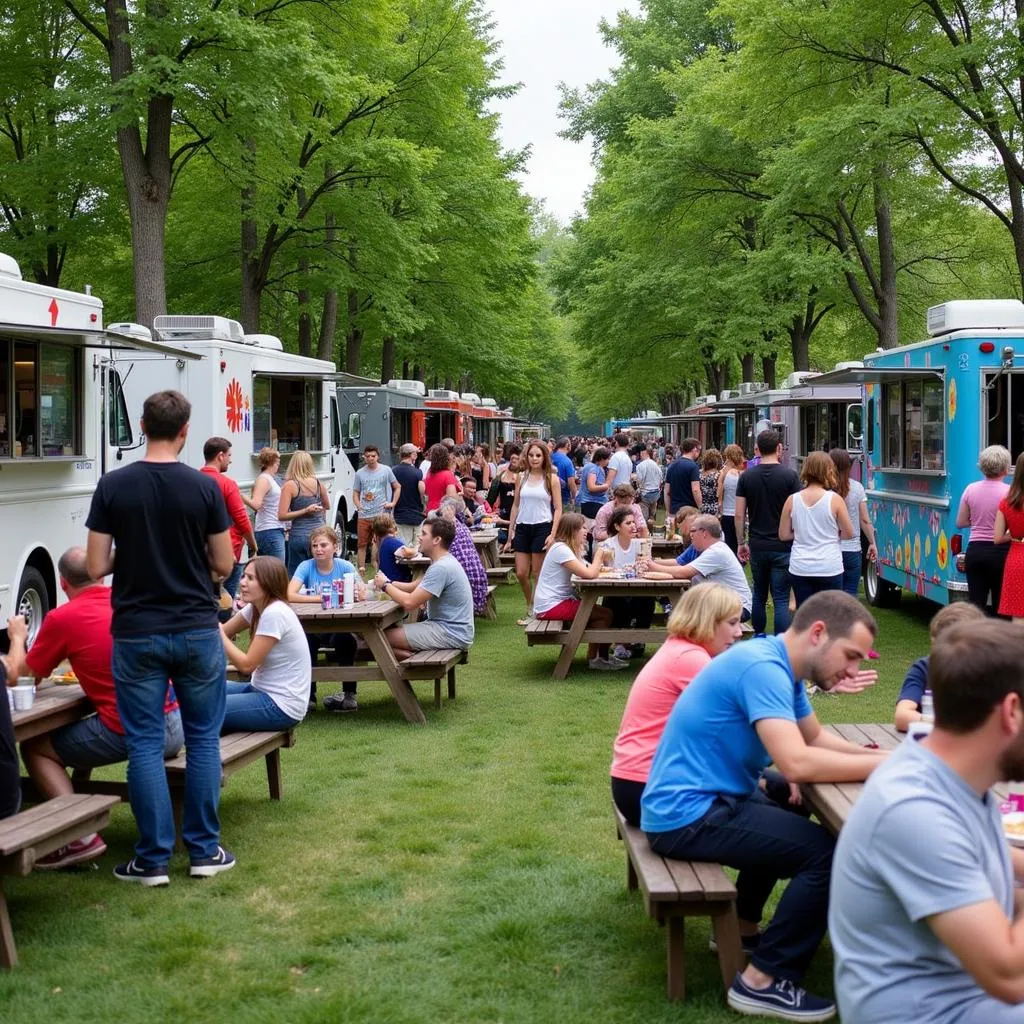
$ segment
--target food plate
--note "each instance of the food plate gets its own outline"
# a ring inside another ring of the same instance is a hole
[[[1002,822],[1004,834],[1011,845],[1024,848],[1024,812],[1011,812],[1006,814],[1002,815]]]

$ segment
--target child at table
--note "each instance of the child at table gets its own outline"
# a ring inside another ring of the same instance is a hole
[[[397,526],[391,515],[381,513],[373,521],[373,535],[377,550],[377,560],[379,571],[393,581],[410,582],[412,578],[407,567],[396,562],[398,557],[408,557],[413,550],[406,547],[398,535]]]
[[[354,576],[358,599],[363,588],[353,564],[336,556],[341,539],[331,527],[321,525],[310,534],[310,547],[314,557],[301,562],[288,585],[288,600],[292,603],[321,603],[321,586],[334,586],[334,581],[350,575]],[[320,650],[325,647],[333,650],[328,653],[328,663],[346,666],[353,664],[357,647],[356,637],[347,633],[318,633],[306,635],[312,664],[316,666]],[[357,710],[356,682],[344,682],[342,695],[327,696],[323,705],[325,710],[351,712]],[[309,710],[313,710],[317,701],[317,684],[313,680],[310,685]]]
[[[894,724],[899,731],[905,732],[913,722],[920,721],[922,717],[921,710],[923,693],[929,688],[928,676],[929,657],[925,656],[915,661],[908,670],[897,700],[894,717]],[[943,608],[932,618],[929,628],[930,642],[932,646],[943,633],[954,625],[966,622],[984,620],[985,615],[978,607],[966,601],[952,603]]]

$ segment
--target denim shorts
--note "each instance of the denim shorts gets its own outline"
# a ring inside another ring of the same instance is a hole
[[[115,732],[102,723],[98,715],[94,715],[61,728],[50,735],[51,746],[67,768],[91,768],[125,761],[129,757],[125,737]],[[180,714],[177,710],[164,716],[164,758],[176,756],[183,744],[183,735]]]

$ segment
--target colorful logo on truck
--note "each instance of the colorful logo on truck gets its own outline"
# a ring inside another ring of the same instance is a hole
[[[248,396],[243,393],[241,385],[236,378],[232,378],[226,389],[226,420],[228,429],[233,433],[248,432],[251,428],[250,401]]]

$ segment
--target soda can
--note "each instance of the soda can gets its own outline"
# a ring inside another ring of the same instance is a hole
[[[330,586],[325,584],[321,589],[321,601],[323,610],[327,610],[331,608],[332,604],[332,591]]]

